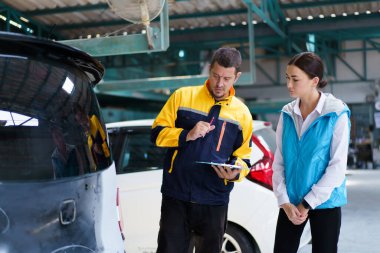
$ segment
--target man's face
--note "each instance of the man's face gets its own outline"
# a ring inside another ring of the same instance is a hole
[[[235,73],[236,71],[235,67],[230,67],[226,68],[220,65],[219,65],[216,61],[210,69],[209,78],[209,90],[210,92],[217,101],[221,100],[228,97],[230,88],[232,87],[234,83],[238,78],[240,76],[241,72]]]

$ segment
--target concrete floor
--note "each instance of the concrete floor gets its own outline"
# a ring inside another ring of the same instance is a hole
[[[380,169],[376,170],[348,170],[347,174],[348,190],[348,204],[342,208],[342,224],[338,253],[380,253]],[[311,245],[307,245],[298,252],[300,253],[312,253]]]

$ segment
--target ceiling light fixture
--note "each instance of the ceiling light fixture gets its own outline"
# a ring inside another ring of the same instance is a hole
[[[183,58],[185,55],[185,51],[181,49],[180,51],[179,49],[179,54],[178,54],[180,58]]]
[[[20,29],[22,28],[21,24],[18,23],[12,20],[10,20],[9,23],[14,26]]]
[[[324,16],[325,15],[321,14],[320,13],[319,18],[324,18]]]
[[[21,16],[20,19],[25,22],[28,23],[29,23],[29,20]]]

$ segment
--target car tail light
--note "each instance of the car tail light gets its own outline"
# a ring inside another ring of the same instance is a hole
[[[272,123],[270,122],[264,122],[264,125],[268,127],[272,127]]]
[[[255,145],[263,152],[263,158],[258,161],[253,165],[252,166],[248,175],[247,176],[248,179],[265,187],[271,190],[273,190],[272,181],[272,177],[273,173],[272,166],[274,156],[272,152],[268,147],[263,145],[259,139],[253,134],[252,136],[252,140]]]
[[[119,187],[117,187],[116,203],[117,209],[118,223],[121,234],[123,240],[125,240],[125,237],[123,233],[123,222],[121,214],[122,213],[121,210],[119,198]]]
[[[273,173],[272,166],[273,160],[265,157],[264,158],[255,163],[251,168],[250,172],[247,176],[248,179],[265,187],[271,190],[273,189],[272,184],[272,177]]]

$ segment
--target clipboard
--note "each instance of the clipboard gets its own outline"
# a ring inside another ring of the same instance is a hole
[[[199,161],[195,161],[195,163],[204,164],[219,166],[230,167],[228,168],[235,169],[245,169],[242,166],[229,164],[223,163],[209,162]]]

